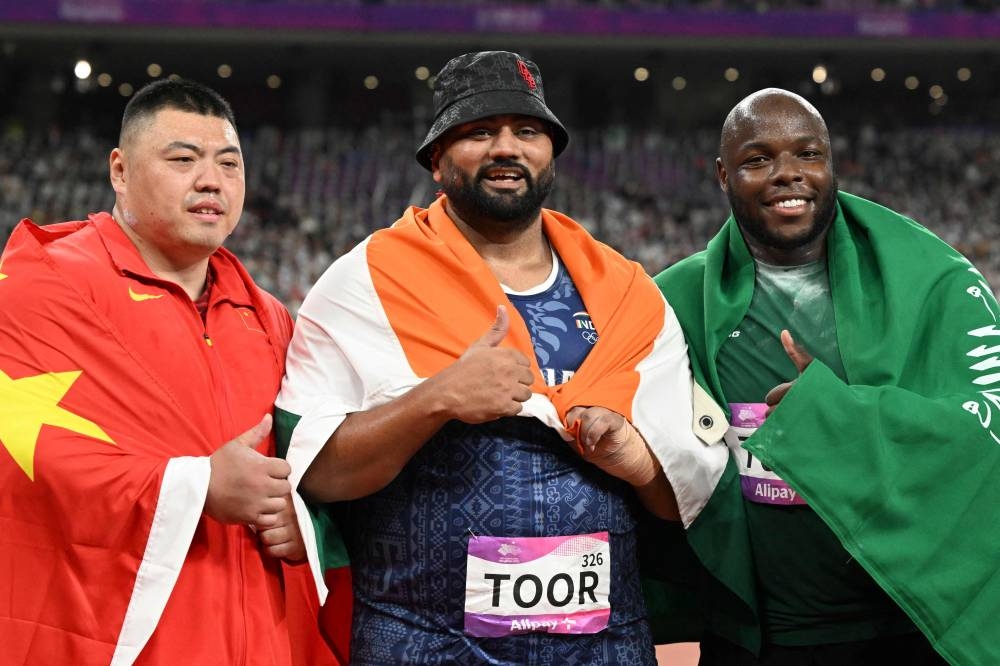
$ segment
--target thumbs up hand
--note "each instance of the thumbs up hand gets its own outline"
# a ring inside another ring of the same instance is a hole
[[[263,529],[276,524],[279,515],[286,507],[285,499],[290,493],[291,487],[287,479],[291,469],[286,461],[261,454],[255,449],[270,432],[272,421],[270,414],[266,414],[260,422],[249,430],[223,445],[210,456],[211,473],[204,511],[213,518],[224,523],[249,523]]]
[[[496,319],[480,338],[471,344],[457,361],[430,380],[444,396],[448,405],[450,418],[473,424],[491,421],[506,416],[512,416],[520,413],[521,403],[529,399],[534,378],[529,361],[520,351],[499,346],[507,336],[509,329],[509,320],[506,307],[501,305],[497,309]]]
[[[506,337],[509,330],[509,317],[505,306],[499,305],[497,309],[496,317],[494,322],[480,338],[473,342],[463,355],[463,357],[467,356],[472,350],[477,349],[498,347]]]
[[[813,360],[812,356],[794,340],[790,332],[786,329],[781,332],[780,340],[787,354],[801,375]],[[795,379],[778,385],[765,395],[765,402],[768,406],[767,416],[773,411],[794,384]]]

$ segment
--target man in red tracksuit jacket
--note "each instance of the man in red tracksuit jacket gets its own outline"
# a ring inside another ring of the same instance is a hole
[[[3,664],[336,664],[318,637],[315,597],[303,566],[287,564],[305,556],[289,494],[288,464],[273,457],[270,410],[281,380],[291,325],[289,314],[273,297],[257,288],[237,258],[220,246],[239,221],[244,199],[243,160],[231,109],[214,91],[193,82],[163,80],[141,89],[126,106],[119,146],[110,154],[110,177],[117,196],[113,212],[90,215],[89,220],[39,227],[26,220],[13,231],[0,262],[0,641]]]

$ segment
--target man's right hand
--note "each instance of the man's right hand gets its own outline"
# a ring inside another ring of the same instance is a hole
[[[279,514],[285,507],[285,497],[291,493],[291,486],[287,480],[290,470],[288,463],[282,459],[267,457],[254,449],[267,436],[271,429],[272,417],[268,413],[256,426],[221,447],[210,456],[211,473],[205,505],[205,513],[222,523],[251,523],[262,529],[276,524]]]
[[[509,320],[506,306],[499,305],[494,323],[479,339],[472,343],[456,362],[431,379],[446,401],[450,417],[471,424],[477,424],[520,413],[522,403],[530,398],[534,378],[528,358],[518,350],[498,347],[509,332]]]
[[[780,340],[787,354],[800,374],[805,371],[813,359],[811,354],[794,340],[791,334],[787,329],[783,329],[780,334]],[[797,380],[793,380],[780,384],[769,391],[765,397],[765,402],[768,406],[765,415],[769,415],[778,405]]]
[[[527,357],[517,350],[499,347],[510,331],[506,307],[499,306],[494,324],[454,362],[401,396],[377,407],[349,414],[330,437],[304,474],[300,487],[311,500],[325,502],[348,500],[370,495],[391,483],[420,448],[449,421],[456,420],[471,424],[477,424],[519,414],[524,401],[530,398],[534,375]]]

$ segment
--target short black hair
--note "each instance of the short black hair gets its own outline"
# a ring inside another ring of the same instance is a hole
[[[229,103],[214,90],[198,82],[182,79],[161,79],[148,84],[135,93],[126,106],[123,115],[119,140],[119,146],[126,141],[127,136],[140,120],[150,117],[162,109],[172,109],[226,119],[236,129],[235,117]]]

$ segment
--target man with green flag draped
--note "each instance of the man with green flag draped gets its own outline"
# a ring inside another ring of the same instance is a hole
[[[659,274],[657,281],[685,331],[695,374],[729,413],[730,461],[709,503],[687,530],[688,541],[712,577],[730,590],[731,607],[710,607],[702,648],[702,665],[867,664],[1000,664],[1000,633],[994,621],[1000,609],[1000,529],[991,513],[1000,500],[1000,308],[982,276],[964,257],[912,220],[837,189],[828,130],[818,111],[799,95],[768,88],[741,100],[724,122],[717,168],[720,185],[731,203],[732,215],[706,249]]]

